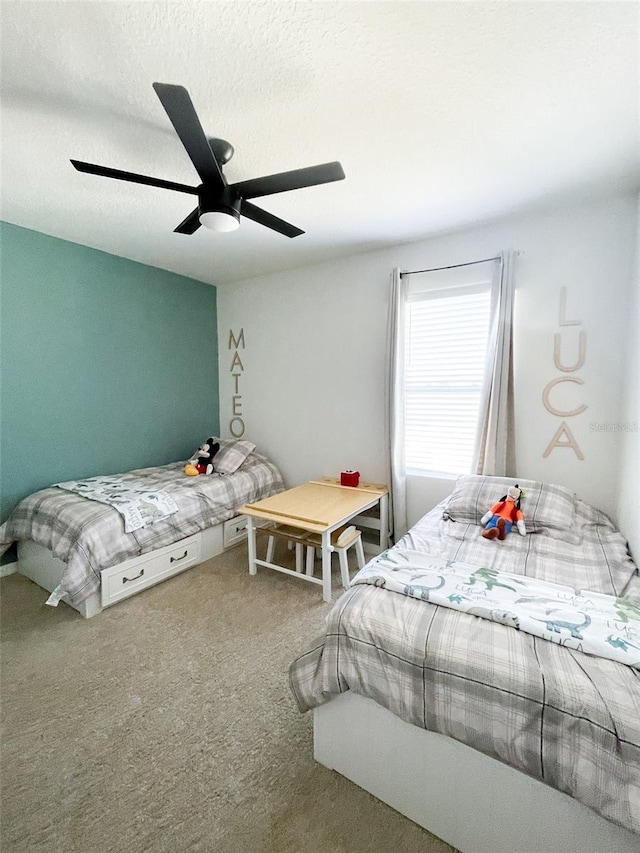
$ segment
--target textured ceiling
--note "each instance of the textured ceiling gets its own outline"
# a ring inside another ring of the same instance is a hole
[[[0,5],[2,61],[2,218],[16,224],[216,284],[413,239],[572,196],[638,188],[638,5],[624,2],[363,2],[5,2]],[[69,157],[194,185],[198,177],[151,86],[155,80],[187,87],[206,133],[231,140],[236,154],[224,170],[230,182],[333,160],[342,161],[347,180],[259,200],[263,207],[307,231],[293,241],[244,219],[238,232],[219,236],[202,227],[192,237],[172,233],[193,206],[192,196],[74,172]]]

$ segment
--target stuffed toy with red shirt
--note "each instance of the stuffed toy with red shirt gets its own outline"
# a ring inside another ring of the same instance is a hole
[[[220,448],[220,443],[214,442],[214,437],[209,437],[206,442],[201,445],[196,454],[189,460],[184,469],[185,474],[189,476],[196,476],[200,474],[210,474],[214,472],[213,458]]]
[[[484,538],[504,540],[515,524],[519,532],[523,536],[527,535],[523,514],[520,508],[520,501],[525,492],[517,485],[508,488],[507,494],[500,499],[481,519],[481,524],[486,527],[481,534]]]

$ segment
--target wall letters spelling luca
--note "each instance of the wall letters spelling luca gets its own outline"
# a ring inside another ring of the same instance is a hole
[[[558,447],[571,448],[579,460],[584,460],[584,456],[565,418],[575,417],[581,414],[587,409],[587,405],[583,404],[572,409],[566,410],[561,409],[559,401],[551,402],[550,396],[552,389],[565,383],[574,383],[583,386],[583,379],[579,376],[573,375],[583,367],[586,359],[586,333],[580,328],[578,340],[577,355],[568,364],[563,352],[567,342],[561,332],[556,332],[554,338],[554,364],[557,370],[570,375],[560,376],[549,381],[542,392],[542,398],[545,408],[553,415],[563,419],[543,454],[544,458],[548,457],[553,450]],[[566,287],[562,287],[560,295],[560,310],[559,327],[582,326],[582,320],[566,320]]]

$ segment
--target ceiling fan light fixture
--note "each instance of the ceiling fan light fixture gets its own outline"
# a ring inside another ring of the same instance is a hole
[[[239,227],[239,216],[229,211],[215,210],[217,211],[205,211],[200,214],[199,220],[202,225],[213,231],[220,233],[225,233],[237,230]]]
[[[228,233],[238,229],[240,222],[240,210],[241,198],[226,186],[222,190],[212,191],[205,187],[201,187],[199,195],[199,222],[204,226],[217,233]]]

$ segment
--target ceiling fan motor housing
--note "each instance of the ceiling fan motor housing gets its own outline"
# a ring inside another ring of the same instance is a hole
[[[234,153],[234,147],[226,140],[214,137],[207,137],[207,140],[211,149],[219,164],[224,165],[231,159]]]
[[[202,185],[198,188],[199,206],[199,210],[200,214],[210,212],[221,212],[232,216],[239,221],[240,217],[241,199],[240,195],[230,187],[226,186],[219,190]]]

